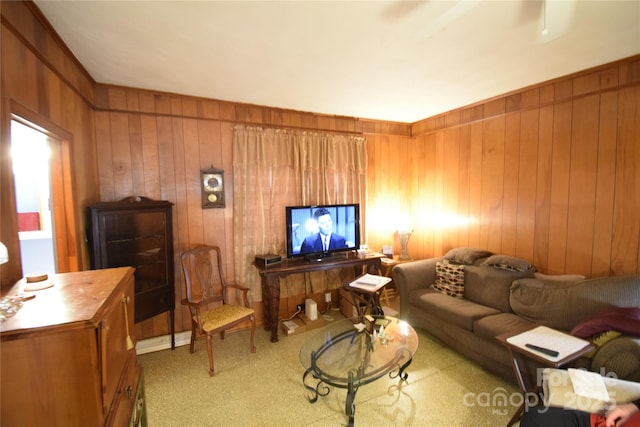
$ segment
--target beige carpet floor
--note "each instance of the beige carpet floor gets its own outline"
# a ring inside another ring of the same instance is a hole
[[[204,339],[198,340],[194,354],[189,354],[189,345],[140,355],[139,360],[144,370],[149,427],[206,426],[344,426],[348,420],[344,413],[346,390],[334,388],[312,405],[307,398],[308,393],[302,383],[303,368],[299,360],[299,350],[305,339],[305,334],[281,336],[279,343],[271,343],[267,332],[259,327],[256,331],[257,353],[249,353],[249,331],[236,332],[214,341],[215,377],[209,377],[207,353]],[[425,332],[418,329],[420,343],[412,364],[408,368],[408,380],[404,382],[384,377],[359,389],[356,394],[355,426],[505,426],[516,408],[512,403],[502,404],[500,398],[516,398],[517,386],[492,375],[445,346]],[[336,310],[328,313],[335,319],[342,318]]]

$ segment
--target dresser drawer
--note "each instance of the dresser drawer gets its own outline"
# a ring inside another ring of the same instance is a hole
[[[146,427],[146,406],[142,370],[136,359],[132,358],[121,380],[113,402],[109,416],[105,425],[117,427],[128,426],[142,426]]]

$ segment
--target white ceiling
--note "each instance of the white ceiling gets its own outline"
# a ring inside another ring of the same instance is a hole
[[[34,0],[63,40],[97,82],[295,110],[410,123],[536,83],[640,53],[640,1],[557,1],[553,0],[469,1],[71,1]],[[546,15],[547,36],[542,35]]]

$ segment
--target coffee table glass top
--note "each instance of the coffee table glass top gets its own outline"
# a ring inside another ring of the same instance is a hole
[[[329,384],[340,387],[366,384],[396,370],[401,371],[412,359],[418,347],[418,337],[414,329],[406,322],[393,317],[375,317],[376,336],[369,333],[366,328],[360,332],[355,326],[359,322],[357,318],[336,321],[325,327],[304,333],[308,336],[300,351],[300,361],[306,370],[313,373],[315,377]],[[380,337],[378,332],[381,324],[385,333]]]

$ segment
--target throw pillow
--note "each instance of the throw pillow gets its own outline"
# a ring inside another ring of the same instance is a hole
[[[578,324],[571,330],[571,334],[578,337],[585,338],[605,331],[612,330],[636,336],[640,336],[640,307],[615,307],[610,309],[600,312],[594,316]]]
[[[464,298],[464,265],[453,264],[446,262],[436,262],[436,281],[432,284],[432,288],[447,295],[457,298]]]
[[[458,264],[470,265],[474,264],[476,260],[492,255],[492,253],[488,251],[474,248],[466,247],[462,247],[460,248],[455,248],[450,250],[445,254],[444,259],[451,263]]]
[[[510,256],[504,255],[493,255],[483,261],[482,265],[485,265],[500,269],[523,272],[524,271],[536,271],[529,261],[522,259]]]

